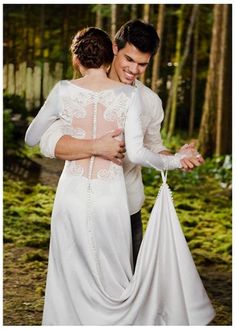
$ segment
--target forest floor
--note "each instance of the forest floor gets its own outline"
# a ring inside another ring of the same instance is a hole
[[[7,231],[4,242],[4,325],[41,325],[42,312],[46,278],[48,250],[48,236],[45,243],[41,235],[36,237],[39,237],[41,244],[38,245],[35,241],[24,240],[28,232],[23,230],[17,237],[18,232],[11,231],[12,237]],[[198,269],[210,298],[216,311],[216,316],[210,325],[232,325],[232,278],[230,266],[225,263],[203,262],[198,265]],[[40,170],[37,176],[37,183],[54,188],[55,189],[63,163],[59,161],[38,158],[36,162],[39,166]],[[49,225],[38,220],[34,222],[37,227],[43,226],[48,232]],[[29,189],[34,188],[34,178],[31,177]],[[16,216],[16,208],[13,209],[12,215]],[[43,204],[43,192],[40,196]]]

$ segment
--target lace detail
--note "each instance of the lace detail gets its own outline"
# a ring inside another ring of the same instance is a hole
[[[117,128],[124,128],[127,113],[130,102],[132,98],[132,92],[126,94],[122,89],[117,91],[116,89],[106,90],[101,92],[85,91],[75,87],[62,97],[63,103],[63,109],[60,115],[66,123],[64,130],[64,133],[79,139],[95,139]],[[72,175],[83,176],[92,179],[110,180],[121,174],[123,170],[122,168],[112,163],[97,158],[92,160],[88,159],[73,161],[70,162],[68,168]]]
[[[98,102],[103,105],[106,109],[104,113],[104,119],[107,121],[113,121],[118,120],[119,127],[123,127],[125,121],[128,105],[130,101],[130,97],[127,97],[124,92],[121,92],[116,98],[113,90],[109,90],[97,95],[92,93],[86,93],[78,91],[78,96],[65,96],[62,98],[64,105],[63,110],[60,116],[66,121],[71,123],[73,118],[85,118],[87,114],[86,106],[95,102]]]
[[[83,176],[84,172],[84,168],[80,165],[79,166],[78,161],[68,161],[67,163],[67,167],[71,174],[75,175],[76,176]]]
[[[122,173],[122,168],[119,166],[112,163],[109,169],[100,169],[97,173],[97,178],[103,180],[111,180],[118,176]]]
[[[108,97],[106,104],[107,108],[105,112],[104,113],[104,119],[107,121],[113,121],[117,120],[117,123],[119,128],[123,128],[124,126],[127,112],[127,108],[130,100],[124,93],[121,93],[118,98],[117,96],[114,101],[114,95],[112,91]]]
[[[63,131],[64,135],[69,135],[76,138],[80,139],[84,139],[86,135],[86,133],[84,129],[80,128],[78,128],[70,126],[68,126],[68,125],[64,127]]]
[[[60,116],[66,121],[70,123],[72,122],[72,117],[79,118],[85,118],[87,113],[86,110],[86,106],[89,100],[90,102],[91,100],[91,96],[86,94],[87,93],[78,92],[78,96],[65,96],[62,98],[64,106]]]
[[[80,139],[84,139],[86,134],[85,132],[86,131],[81,128],[76,128],[72,129],[73,133],[72,131],[72,136]]]

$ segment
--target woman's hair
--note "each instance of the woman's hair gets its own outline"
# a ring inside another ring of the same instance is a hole
[[[159,37],[154,27],[150,24],[143,21],[139,19],[135,19],[127,22],[123,25],[121,27],[115,36],[115,43],[117,44],[118,50],[123,49],[126,45],[128,43],[133,45],[143,53],[150,53],[152,57],[157,51],[160,41]]]
[[[77,33],[73,39],[71,46],[71,51],[73,55],[80,61],[81,65],[87,68],[98,68],[104,65],[108,66],[112,63],[113,57],[112,43],[110,39],[108,34],[104,31],[98,28],[93,27],[89,27],[83,29]]]

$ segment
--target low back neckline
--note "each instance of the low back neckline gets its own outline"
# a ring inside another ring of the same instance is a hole
[[[113,91],[119,89],[121,89],[128,86],[130,87],[134,87],[129,85],[123,84],[122,84],[118,86],[116,86],[112,88],[112,87],[101,90],[94,90],[80,86],[74,83],[69,80],[65,80],[68,84],[87,92],[98,94],[105,93],[103,92]]]

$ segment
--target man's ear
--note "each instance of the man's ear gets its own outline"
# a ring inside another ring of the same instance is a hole
[[[116,43],[114,43],[112,44],[113,54],[116,56],[117,55],[119,50],[118,51],[118,47]]]

